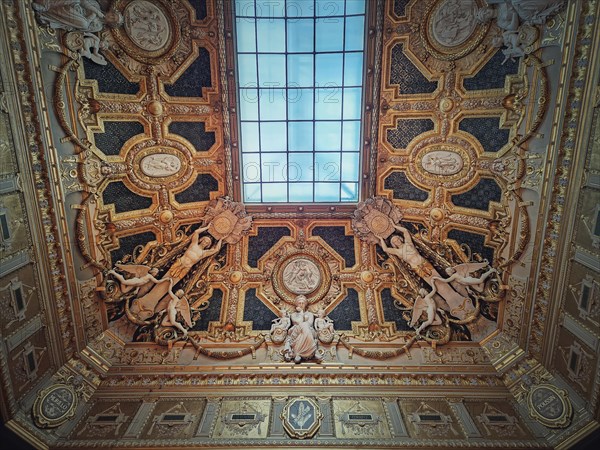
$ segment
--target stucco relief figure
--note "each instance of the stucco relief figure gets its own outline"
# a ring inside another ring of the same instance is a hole
[[[314,327],[317,333],[318,338],[321,342],[325,343],[329,343],[333,340],[335,333],[333,322],[334,321],[327,316],[326,317],[325,310],[321,308],[317,312],[317,316],[314,321]]]
[[[144,295],[151,290],[154,285],[171,281],[166,279],[160,280],[155,278],[159,271],[157,268],[152,268],[146,265],[126,264],[115,264],[118,269],[131,275],[133,277],[126,278],[121,274],[112,269],[107,273],[114,276],[120,283],[120,288],[122,293],[127,293],[134,290],[134,295]]]
[[[279,344],[284,342],[287,337],[288,329],[290,328],[291,322],[290,316],[288,311],[282,308],[281,316],[273,320],[270,331],[271,339],[273,342]]]
[[[318,344],[317,339],[317,333],[314,327],[315,315],[307,309],[308,302],[305,296],[300,295],[296,297],[295,306],[295,311],[290,315],[291,325],[288,331],[284,346],[283,352],[284,358],[288,361],[293,361],[298,364],[301,360],[309,360],[315,358],[319,359],[317,353]]]
[[[435,280],[439,280],[439,278],[434,278],[434,289],[428,293],[426,289],[420,288],[418,296],[415,301],[411,318],[409,325],[414,328],[424,312],[426,314],[426,318],[416,329],[416,334],[420,336],[420,332],[431,325],[438,325],[442,324],[442,319],[438,310],[437,305],[434,299],[437,289],[435,286]]]
[[[439,6],[435,13],[434,17],[432,30],[434,36],[439,43],[445,46],[454,46],[459,45],[469,38],[475,27],[476,23],[474,15],[476,8],[474,0],[448,0]]]
[[[129,311],[140,320],[146,320],[157,312],[156,307],[159,302],[167,295],[170,287],[175,285],[189,272],[192,267],[202,260],[212,256],[219,252],[223,243],[220,239],[215,246],[211,248],[212,240],[209,236],[200,237],[201,232],[208,230],[209,226],[196,229],[193,233],[189,245],[181,257],[174,262],[160,281],[167,279],[171,280],[172,284],[162,282],[154,286],[152,290],[145,295],[137,298],[133,302]]]
[[[177,173],[181,167],[181,160],[174,155],[165,153],[158,153],[156,154],[152,154],[145,157],[140,161],[140,168],[145,175],[152,177],[166,177]]]
[[[499,47],[503,45],[507,47],[503,52],[507,59],[524,56],[528,52],[527,47],[534,43],[538,33],[531,33],[534,25],[543,25],[549,17],[559,11],[565,0],[490,0],[487,7],[479,9],[476,14],[476,18],[481,24],[494,20],[498,26],[502,30],[502,34],[495,39],[493,44]]]
[[[401,236],[397,235],[392,236],[390,240],[391,247],[387,245],[384,239],[380,238],[380,244],[383,250],[391,256],[395,257],[409,265],[412,270],[424,281],[434,289],[433,277],[442,278],[441,276],[429,261],[422,256],[414,245],[410,232],[402,226],[394,225],[394,228],[402,234]],[[464,296],[455,291],[449,284],[442,284],[437,287],[437,293],[448,305],[447,310],[454,316],[462,320],[472,313],[474,310],[473,304],[468,296]]]
[[[434,282],[450,283],[459,293],[466,296],[469,295],[469,289],[472,289],[480,293],[483,292],[485,281],[493,274],[498,272],[496,268],[491,268],[478,277],[471,276],[471,274],[490,266],[489,263],[485,261],[480,263],[465,263],[446,269],[447,274],[451,276],[447,278],[433,278]]]
[[[424,170],[435,175],[453,175],[459,172],[464,167],[464,162],[461,156],[457,153],[445,150],[437,150],[428,153],[424,156],[421,163]]]
[[[69,32],[78,32],[82,35],[77,48],[71,49],[78,51],[81,55],[90,59],[98,64],[105,65],[107,60],[99,53],[102,46],[101,40],[95,33],[100,32],[105,24],[109,26],[119,26],[123,20],[122,16],[116,11],[112,10],[104,14],[96,0],[36,0],[32,6],[40,23],[54,29],[63,29]]]
[[[125,30],[134,43],[144,50],[149,51],[154,51],[158,50],[164,46],[168,40],[169,36],[169,31],[167,19],[159,8],[146,0],[135,0],[125,9]]]
[[[186,328],[177,320],[177,314],[180,314],[188,328],[192,327],[191,311],[189,303],[185,297],[185,293],[181,288],[174,293],[170,288],[168,292],[169,296],[169,302],[166,308],[166,313],[160,325],[167,326],[172,326],[178,329],[182,332],[184,337],[187,336],[188,332]],[[162,307],[157,309],[162,310]]]
[[[306,294],[315,290],[320,281],[320,276],[318,268],[313,262],[302,258],[298,258],[286,266],[283,272],[283,280],[287,288],[292,292],[296,294]]]

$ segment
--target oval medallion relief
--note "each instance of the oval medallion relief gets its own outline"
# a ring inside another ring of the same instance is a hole
[[[43,428],[50,428],[59,426],[73,417],[77,403],[77,395],[71,386],[59,383],[51,386],[39,392],[32,408],[32,413],[37,426]]]
[[[145,156],[140,162],[140,167],[143,173],[147,176],[154,178],[166,177],[177,173],[181,168],[181,162],[179,158],[173,154],[163,153],[156,153]]]
[[[477,6],[474,0],[446,0],[439,3],[432,16],[431,29],[433,36],[438,43],[446,47],[455,47],[465,42],[471,35],[477,25],[475,14],[477,10]]]
[[[170,39],[170,30],[169,23],[162,10],[152,3],[146,0],[133,0],[127,7],[124,12],[124,28],[131,41],[141,49],[149,52],[153,52],[163,48]]]
[[[464,163],[460,154],[447,150],[435,150],[424,155],[421,162],[422,167],[425,171],[435,175],[442,175],[447,176],[456,174],[462,170]]]

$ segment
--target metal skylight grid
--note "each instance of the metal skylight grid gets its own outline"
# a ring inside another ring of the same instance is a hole
[[[243,200],[250,203],[301,202],[357,202],[359,194],[360,150],[364,48],[365,0],[330,1],[296,0],[236,0],[235,5],[239,115]]]

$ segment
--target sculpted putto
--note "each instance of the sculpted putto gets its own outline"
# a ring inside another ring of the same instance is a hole
[[[476,14],[476,18],[481,24],[494,20],[503,33],[492,42],[499,47],[503,45],[507,48],[503,49],[505,60],[523,56],[530,51],[526,48],[531,45],[538,34],[531,32],[531,27],[537,25],[543,25],[549,17],[559,11],[564,4],[564,0],[488,0],[488,6],[479,9]]]
[[[82,55],[101,65],[107,65],[106,59],[99,53],[102,46],[100,38],[95,33],[100,32],[105,25],[113,27],[123,24],[123,16],[113,9],[104,14],[96,0],[35,0],[32,6],[40,23],[54,29],[62,29],[68,32],[80,32],[82,37],[82,44],[77,51]]]
[[[217,255],[221,250],[224,242],[236,244],[251,226],[251,217],[247,216],[243,207],[227,198],[220,198],[211,202],[202,221],[205,225],[188,234],[191,225],[184,226],[177,234],[177,238],[171,242],[152,241],[133,255],[126,255],[121,262],[116,263],[113,269],[107,271],[103,287],[101,291],[106,302],[122,305],[126,318],[135,325],[139,326],[138,333],[142,340],[147,341],[153,338],[158,343],[165,345],[171,340],[185,339],[200,314],[201,308],[205,303],[201,296],[206,292],[206,275],[210,268],[218,267]]]
[[[388,256],[382,267],[393,269],[395,277],[396,306],[403,311],[412,311],[408,325],[416,330],[417,335],[424,335],[426,340],[442,344],[450,340],[452,324],[465,325],[478,321],[473,329],[476,334],[491,326],[491,319],[480,313],[485,306],[486,315],[490,309],[482,303],[494,303],[501,300],[503,287],[498,270],[476,253],[467,255],[463,246],[451,239],[430,241],[429,235],[424,228],[417,233],[411,233],[406,227],[401,225],[402,214],[392,202],[382,197],[374,197],[358,205],[354,213],[352,227],[363,242],[376,242]],[[430,327],[442,327],[434,333],[423,333]]]
[[[170,287],[176,285],[190,270],[195,265],[202,260],[214,255],[221,249],[222,242],[220,239],[212,249],[210,246],[212,242],[211,237],[205,236],[200,239],[199,235],[209,229],[209,225],[195,230],[192,234],[189,244],[183,255],[176,259],[167,272],[153,287],[149,292],[142,296],[137,297],[132,303],[130,311],[137,318],[142,321],[146,320],[152,316],[157,312],[157,306],[169,291]]]
[[[410,233],[406,228],[394,224],[394,228],[402,233],[402,236],[395,235],[390,238],[391,247],[387,245],[384,239],[380,238],[380,243],[383,250],[391,256],[395,257],[408,264],[417,275],[432,288],[434,288],[433,278],[443,278],[429,261],[421,255],[415,246]],[[474,310],[469,298],[457,292],[449,284],[443,284],[437,287],[437,293],[444,299],[448,306],[448,310],[459,319],[463,319]]]

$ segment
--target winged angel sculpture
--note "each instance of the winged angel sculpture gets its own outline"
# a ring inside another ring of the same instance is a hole
[[[446,342],[449,337],[449,324],[465,325],[477,319],[480,311],[481,302],[496,302],[502,299],[498,270],[490,266],[489,262],[476,254],[470,259],[459,246],[444,242],[430,242],[425,233],[412,233],[405,227],[399,224],[402,218],[402,214],[391,201],[383,197],[374,197],[359,205],[353,216],[353,229],[359,238],[370,243],[378,244],[389,257],[386,266],[394,269],[396,281],[395,290],[402,299],[401,309],[412,311],[409,325],[415,329],[418,336],[425,330],[425,339],[434,342]]]
[[[123,309],[128,320],[139,326],[146,339],[154,338],[157,343],[168,344],[175,340],[184,339],[207,304],[198,300],[206,290],[206,277],[211,265],[218,265],[215,261],[215,257],[220,251],[224,242],[235,245],[251,226],[252,218],[246,214],[243,206],[224,197],[210,203],[201,221],[201,226],[190,233],[191,225],[181,230],[174,241],[166,243],[151,242],[139,251],[125,258],[106,273],[104,294],[106,302],[123,304]]]

